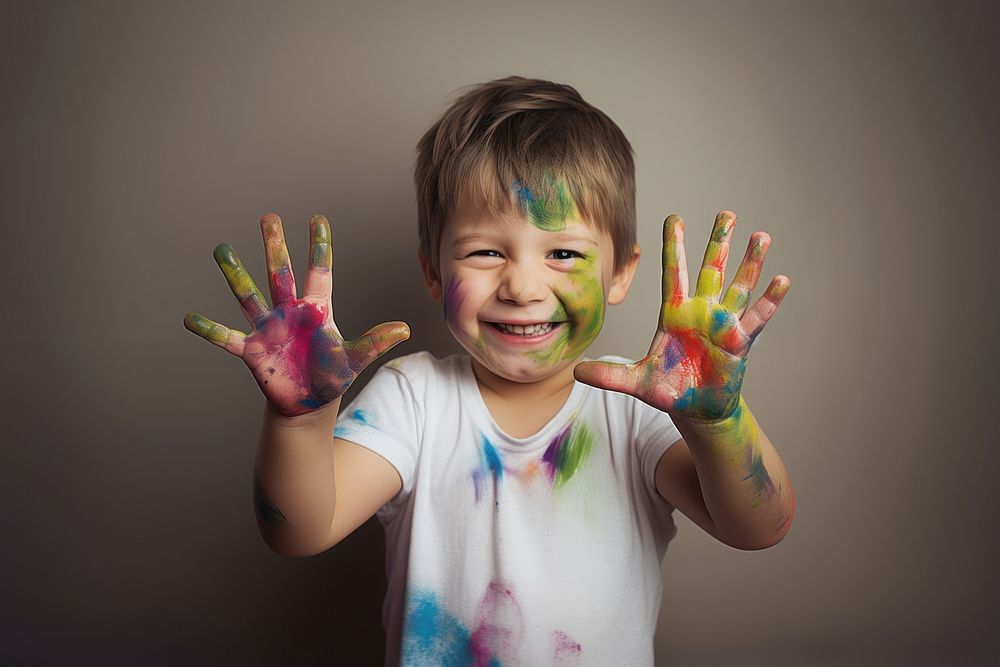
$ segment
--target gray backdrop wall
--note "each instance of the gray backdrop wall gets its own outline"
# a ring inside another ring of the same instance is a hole
[[[699,258],[717,209],[740,213],[735,254],[758,227],[773,235],[764,281],[778,271],[792,276],[793,290],[752,353],[745,393],[791,471],[798,498],[795,525],[782,544],[762,552],[739,552],[714,541],[685,519],[664,563],[664,597],[657,642],[659,664],[939,664],[946,656],[985,657],[993,648],[998,609],[996,359],[996,297],[997,13],[988,3],[622,2],[608,3],[5,2],[0,9],[5,297],[3,410],[0,659],[9,663],[380,664],[384,537],[374,519],[326,555],[300,561],[275,555],[259,540],[251,509],[251,475],[263,399],[241,362],[184,331],[180,320],[189,309],[246,328],[210,252],[217,243],[231,242],[258,280],[264,268],[257,218],[269,210],[284,216],[294,263],[304,268],[309,214],[323,211],[335,225],[337,322],[352,337],[378,320],[406,319],[415,336],[393,353],[456,351],[418,276],[412,170],[415,142],[463,85],[516,73],[570,83],[618,122],[637,150],[639,235],[646,254],[628,301],[614,309],[593,352],[641,356],[649,345],[659,305],[659,223],[671,211],[688,219],[688,253]]]

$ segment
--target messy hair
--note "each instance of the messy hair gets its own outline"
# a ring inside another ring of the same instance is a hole
[[[543,200],[565,185],[582,220],[609,234],[614,244],[614,264],[616,271],[630,258],[636,237],[634,165],[632,148],[619,127],[608,116],[585,101],[573,87],[548,81],[513,76],[470,87],[420,139],[415,173],[420,247],[434,268],[438,268],[440,242],[447,215],[460,210],[476,210],[491,215],[505,215],[517,209],[516,188],[529,188],[535,197]]]

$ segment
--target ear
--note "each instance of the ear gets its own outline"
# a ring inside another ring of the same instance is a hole
[[[427,284],[430,297],[438,304],[442,303],[442,289],[440,277],[428,259],[422,248],[418,248],[417,254],[423,276]]]
[[[615,271],[610,284],[610,288],[608,292],[608,304],[612,305],[616,305],[624,301],[636,272],[641,252],[639,245],[635,245],[632,250],[632,253],[629,259]]]

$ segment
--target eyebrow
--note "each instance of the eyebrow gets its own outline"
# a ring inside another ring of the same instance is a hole
[[[557,243],[563,241],[581,241],[596,245],[597,241],[592,236],[583,234],[576,234],[564,231],[548,232],[546,239],[551,239]],[[459,237],[454,240],[452,247],[458,246],[465,243],[474,242],[484,240],[493,240],[495,237],[491,234],[479,232],[470,232]]]

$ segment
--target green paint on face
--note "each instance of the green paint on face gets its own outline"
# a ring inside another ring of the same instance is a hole
[[[566,276],[562,285],[554,288],[561,304],[549,317],[549,321],[563,323],[556,337],[545,349],[529,352],[530,357],[538,363],[550,365],[562,360],[572,360],[583,354],[599,333],[603,325],[606,304],[603,286],[600,276],[600,264],[596,255],[577,260],[576,265]]]
[[[576,206],[564,183],[549,174],[546,178],[545,188],[547,193],[535,192],[529,187],[518,180],[514,181],[513,190],[524,213],[529,221],[536,227],[545,231],[560,231],[565,229],[567,220],[576,216]]]

